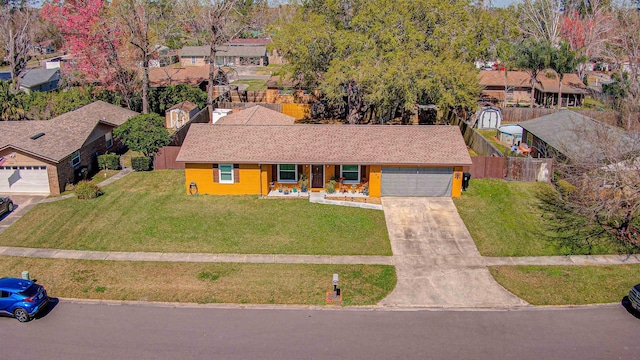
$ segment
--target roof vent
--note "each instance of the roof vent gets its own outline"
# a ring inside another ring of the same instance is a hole
[[[33,140],[35,140],[45,135],[45,133],[43,132],[39,132],[41,133],[38,133],[30,137]]]

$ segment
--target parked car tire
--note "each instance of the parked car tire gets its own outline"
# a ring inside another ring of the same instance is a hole
[[[25,323],[23,322],[28,322],[30,319],[28,314],[27,311],[21,308],[16,308],[13,313],[15,318],[20,322]]]
[[[9,213],[13,211],[14,209],[14,205],[11,201],[8,205],[8,211]]]

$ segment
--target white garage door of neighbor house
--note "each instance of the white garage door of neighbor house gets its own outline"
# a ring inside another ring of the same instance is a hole
[[[411,168],[389,167],[382,167],[382,177],[381,196],[412,197],[450,197],[452,189],[453,168]]]
[[[37,193],[48,194],[50,193],[49,182],[46,167],[44,166],[6,166],[4,167],[0,167],[0,193]]]

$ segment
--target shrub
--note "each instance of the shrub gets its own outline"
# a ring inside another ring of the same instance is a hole
[[[336,188],[337,182],[334,180],[330,180],[326,185],[325,190],[327,193],[332,194],[336,192]]]
[[[572,185],[572,184],[565,180],[560,180],[557,182],[557,186],[561,193],[565,195],[571,194],[572,192],[576,190],[576,186]]]
[[[120,158],[118,155],[112,154],[104,154],[97,157],[99,168],[103,170],[116,170],[120,169]]]
[[[151,158],[147,157],[132,157],[131,162],[133,170],[138,171],[147,171],[151,170]]]
[[[76,195],[78,199],[91,199],[96,198],[103,194],[103,193],[99,186],[89,181],[81,181],[76,185],[75,190]]]

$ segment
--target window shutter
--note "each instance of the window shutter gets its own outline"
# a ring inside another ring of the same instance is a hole
[[[360,175],[361,179],[363,178],[367,178],[368,181],[368,176],[366,170],[366,166],[362,165],[361,167],[361,171]]]
[[[335,178],[339,180],[339,179],[341,176],[340,169],[340,165],[335,165],[334,169],[335,167],[334,174]]]
[[[295,180],[299,180],[300,179],[302,175],[304,170],[304,166],[303,165],[299,165],[297,166],[298,172],[298,178]]]
[[[234,175],[234,183],[236,183],[240,182],[240,174],[239,170],[241,169],[235,167],[235,164],[234,167],[233,171]]]
[[[272,174],[271,181],[273,182],[277,182],[278,178],[278,173],[277,175],[278,169],[278,168],[277,164],[273,164],[272,167]]]
[[[219,181],[219,175],[218,164],[213,164],[213,181],[214,183],[218,183]]]

